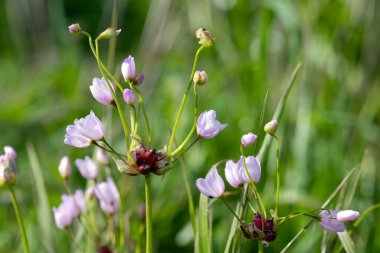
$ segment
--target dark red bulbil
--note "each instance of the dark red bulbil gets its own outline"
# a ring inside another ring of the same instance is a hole
[[[97,251],[97,253],[112,253],[112,250],[106,246],[104,246],[100,247]]]
[[[274,222],[273,218],[264,220],[264,221],[259,213],[255,213],[254,216],[253,220],[251,224],[245,226],[241,226],[241,230],[242,230],[244,236],[248,239],[256,239],[268,242],[275,240],[277,234],[274,230]],[[264,228],[263,230],[263,226],[264,224]]]
[[[156,149],[150,149],[150,150],[143,146],[140,146],[135,152],[135,159],[136,157],[134,168],[135,166],[138,171],[138,172],[144,175],[149,174],[147,173],[162,174],[160,173],[164,164],[165,166],[166,164],[167,163],[163,160],[166,158],[166,155],[160,152],[157,152]]]

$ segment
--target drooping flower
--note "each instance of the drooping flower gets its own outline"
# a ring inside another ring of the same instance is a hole
[[[104,78],[98,79],[100,78],[94,78],[90,87],[90,90],[94,98],[100,103],[104,105],[114,104],[114,98],[112,92],[110,88],[104,79]],[[113,90],[112,84],[109,80],[109,82],[111,86]]]
[[[274,134],[276,132],[278,125],[278,124],[277,120],[271,120],[271,121],[266,124],[265,123],[264,130],[265,132],[270,134]]]
[[[76,158],[75,163],[80,172],[82,176],[88,180],[92,180],[96,178],[98,176],[98,172],[99,170],[97,165],[96,164],[90,157],[86,156],[85,159],[77,159]]]
[[[123,91],[123,95],[124,101],[125,101],[127,105],[133,105],[136,101],[136,96],[134,92],[133,91],[133,90],[127,88]]]
[[[319,214],[320,221],[319,224],[323,229],[329,232],[333,232],[334,233],[338,232],[342,232],[346,229],[343,222],[339,221],[336,220],[336,214],[340,211],[338,210],[332,210],[326,211],[328,210],[322,210]]]
[[[228,181],[228,182],[232,187],[237,188],[242,185],[246,183],[245,177],[243,175],[244,171],[242,171],[242,167],[240,166],[240,162],[235,163],[231,160],[230,160],[226,162],[225,173],[226,180]]]
[[[90,146],[93,141],[98,141],[104,138],[105,130],[103,123],[97,118],[95,114],[91,111],[89,115],[84,118],[79,119],[75,119],[74,125],[69,125],[66,129],[66,133],[64,141],[65,144],[81,148]]]
[[[196,185],[199,191],[204,195],[211,198],[217,198],[223,195],[225,188],[225,186],[223,181],[221,177],[218,173],[216,166],[213,166],[209,173],[206,175],[205,179],[201,178],[197,179],[196,181]]]
[[[242,175],[245,181],[245,183],[249,183],[250,181],[250,179],[247,174],[244,165],[244,159],[245,159],[245,163],[248,170],[250,176],[253,182],[258,183],[260,179],[261,175],[261,167],[259,159],[253,156],[249,156],[245,158],[242,156],[240,158],[239,165],[243,174],[244,175]]]
[[[67,156],[64,156],[61,160],[59,165],[58,168],[59,173],[63,179],[65,179],[69,177],[71,173],[71,167],[69,159]]]
[[[121,67],[121,71],[125,81],[133,81],[136,77],[136,70],[135,66],[134,57],[130,56],[128,56],[123,62]]]
[[[115,184],[112,178],[108,178],[105,182],[100,183],[95,186],[95,193],[97,197],[99,200],[101,208],[104,212],[110,214],[114,214],[119,208],[119,193]]]
[[[58,228],[63,229],[70,225],[71,224],[74,217],[76,217],[85,212],[85,201],[82,190],[77,190],[74,195],[62,195],[62,200],[61,204],[57,207],[53,207],[53,211],[56,225]]]
[[[4,152],[6,152],[2,155],[0,155],[0,187],[5,186],[10,186],[16,183],[18,174],[16,160],[16,156],[17,156],[15,151],[12,147],[8,146],[4,146]]]
[[[204,138],[209,139],[214,137],[228,125],[226,124],[222,124],[218,121],[216,119],[216,113],[214,110],[210,110],[204,112],[199,115],[197,122],[197,132],[199,136]]]
[[[245,147],[247,147],[251,145],[256,141],[257,137],[256,135],[250,132],[249,133],[242,136],[241,139],[241,144]]]
[[[353,221],[357,219],[360,215],[360,213],[356,211],[350,210],[342,210],[344,211],[339,211],[336,215],[336,220],[342,222]]]

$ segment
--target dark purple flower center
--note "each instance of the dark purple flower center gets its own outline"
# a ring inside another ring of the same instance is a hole
[[[166,157],[162,153],[158,152],[154,149],[149,150],[144,147],[140,147],[136,152],[136,163],[137,169],[141,174],[145,175],[151,172],[157,174],[160,169],[160,163],[158,163]]]
[[[241,230],[242,230],[244,236],[248,239],[254,239],[263,240],[267,242],[269,242],[275,240],[276,236],[276,232],[274,230],[274,223],[273,218],[269,219],[263,220],[260,214],[255,212],[254,217],[252,223],[246,226],[241,226]]]

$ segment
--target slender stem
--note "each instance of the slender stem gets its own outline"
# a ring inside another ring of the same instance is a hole
[[[201,51],[203,50],[204,46],[201,46],[197,51],[195,55],[195,57],[192,70],[190,77],[190,79],[186,90],[181,103],[180,108],[177,115],[173,129],[170,139],[168,149],[168,157],[172,156],[171,155],[171,154],[173,143],[178,126],[184,107],[187,99],[190,88],[193,82],[193,78],[195,71],[198,59]]]
[[[145,192],[146,212],[146,253],[152,253],[152,215],[151,196],[151,189],[150,174],[146,174],[148,175],[145,175]]]
[[[258,253],[264,253],[264,249],[263,245],[261,241],[258,241]]]
[[[224,197],[222,196],[221,198],[224,203],[229,210],[235,217],[239,222],[240,224],[244,224],[243,223],[239,217],[228,204]]]
[[[143,112],[144,120],[145,120],[148,133],[148,145],[151,146],[151,130],[149,122],[149,120],[146,113],[145,106],[141,93],[135,88],[133,84],[130,83],[130,86],[133,91],[137,94],[139,103],[138,113],[137,113],[139,116],[140,106],[141,106]],[[138,118],[136,120],[138,123]]]
[[[29,249],[28,240],[27,236],[23,222],[22,216],[20,212],[20,210],[17,199],[12,187],[11,186],[8,188],[10,193],[13,205],[16,215],[16,216],[20,231],[21,231],[22,239],[24,251],[25,253],[29,253],[30,252]]]
[[[280,190],[280,180],[279,163],[280,143],[280,142],[278,138],[275,134],[272,134],[276,141],[276,196],[275,205],[274,216],[275,220],[277,219],[278,211],[279,196]]]
[[[200,141],[200,136],[198,136],[183,152],[176,158],[172,161],[174,162],[183,156],[199,139]],[[174,156],[176,153],[177,152],[173,152],[172,155]]]
[[[97,142],[93,141],[92,143],[98,147],[102,149],[107,152],[117,155],[118,157],[122,156],[120,157],[126,157],[128,156],[119,153],[112,149],[113,150],[109,149],[108,149],[98,144]]]
[[[123,155],[121,155],[113,149],[111,145],[104,139],[102,140],[111,151],[111,152],[115,154],[126,164],[128,164],[127,161],[125,161],[123,157],[121,156]]]
[[[115,56],[116,42],[116,37],[112,37],[109,41],[108,55],[108,59],[107,64],[108,68],[112,70],[113,68]],[[114,0],[112,14],[111,23],[111,27],[115,29],[116,30],[117,29],[118,17],[119,4],[120,0]]]

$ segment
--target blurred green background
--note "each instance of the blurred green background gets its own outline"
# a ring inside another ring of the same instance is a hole
[[[108,58],[108,42],[102,42],[101,55],[119,78],[121,61],[130,54],[135,56],[138,71],[144,73],[146,78],[141,87],[153,129],[153,145],[159,148],[168,143],[170,130],[190,73],[194,54],[198,46],[193,31],[204,26],[215,34],[216,46],[202,52],[198,67],[207,71],[209,78],[207,85],[199,89],[200,110],[215,109],[221,122],[229,125],[217,138],[199,143],[186,155],[185,164],[191,181],[205,176],[211,165],[223,159],[239,159],[240,136],[249,131],[258,133],[260,115],[265,95],[268,90],[265,121],[269,121],[294,68],[299,61],[303,64],[294,88],[291,93],[280,125],[282,184],[280,214],[318,208],[352,168],[361,164],[363,170],[350,209],[361,211],[379,201],[380,109],[380,46],[379,42],[380,2],[375,0],[305,0],[301,1],[279,0],[258,1],[228,0],[181,1],[167,0],[118,1],[118,27],[123,29],[116,42],[116,56]],[[50,207],[59,205],[64,188],[56,168],[62,155],[69,155],[71,160],[92,154],[92,149],[76,149],[62,144],[66,126],[93,110],[99,116],[105,118],[106,109],[93,99],[89,90],[92,78],[100,75],[85,38],[72,36],[67,31],[67,25],[79,22],[82,28],[95,36],[111,24],[114,1],[84,0],[80,1],[66,0],[43,1],[37,0],[0,0],[0,146],[11,145],[18,150],[20,177],[15,190],[20,202],[33,252],[71,252],[65,233],[55,228]],[[179,165],[163,178],[154,177],[153,186],[154,244],[157,252],[192,252],[193,245],[185,190]],[[20,237],[9,195],[5,189],[0,194],[0,252],[22,252]],[[123,200],[130,214],[132,245],[136,242],[138,221],[137,210],[143,202],[143,178],[117,175],[121,190],[126,196]],[[355,231],[353,237],[360,252],[380,252],[380,241],[375,239],[380,226],[379,213],[375,211],[365,219]],[[213,252],[223,252],[232,216],[222,203],[215,203],[213,215]],[[275,151],[272,146],[262,164],[262,179],[258,185],[267,206],[274,206],[275,184]],[[301,217],[286,223],[278,232],[278,237],[265,252],[279,252],[309,219]],[[294,245],[291,252],[321,252],[322,230],[315,224]],[[106,131],[114,144],[122,149],[122,132],[117,115],[113,113],[113,128]],[[191,126],[192,110],[190,106],[186,109],[177,139],[183,138]],[[70,182],[76,188],[85,188],[85,183],[76,170]],[[244,240],[241,252],[254,252],[257,242]],[[199,194],[193,183],[194,203],[198,203]],[[228,199],[233,206],[239,198],[235,196]],[[47,199],[41,197],[40,191],[47,192]],[[33,157],[39,157],[34,162],[34,170],[30,162]]]

